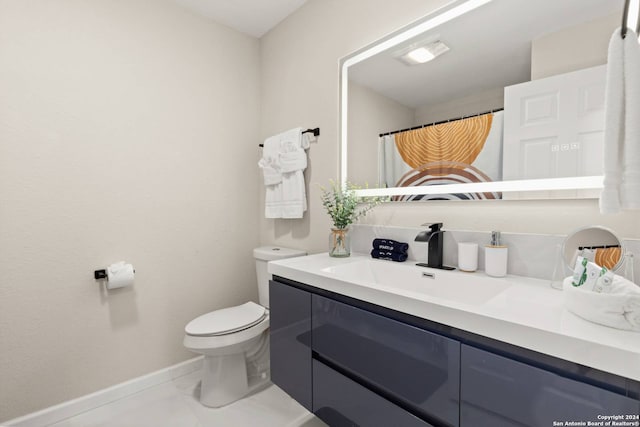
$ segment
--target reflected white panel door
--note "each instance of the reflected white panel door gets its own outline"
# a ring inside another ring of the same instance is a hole
[[[600,175],[603,169],[604,111],[606,65],[594,67],[511,86],[505,88],[504,136],[503,145],[503,178],[507,180]],[[591,190],[568,190],[555,192],[506,193],[502,197],[513,199],[522,198],[574,198],[597,197],[599,192]]]

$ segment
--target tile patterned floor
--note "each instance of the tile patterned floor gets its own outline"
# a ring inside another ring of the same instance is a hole
[[[226,427],[327,427],[323,423],[274,385],[241,400],[222,408],[207,408],[200,404],[198,400],[200,372],[198,371],[163,384],[149,388],[138,393],[51,425],[48,427]]]

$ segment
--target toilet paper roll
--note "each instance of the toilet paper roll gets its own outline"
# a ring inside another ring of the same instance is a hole
[[[106,285],[107,289],[113,289],[120,288],[133,285],[134,279],[134,274],[135,274],[133,266],[122,261],[111,265],[107,268],[107,281]]]

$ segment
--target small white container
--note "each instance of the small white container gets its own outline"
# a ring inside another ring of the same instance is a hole
[[[508,247],[501,245],[499,246],[485,245],[485,273],[490,276],[495,277],[502,277],[506,276],[507,272],[508,251]]]
[[[469,272],[476,272],[478,265],[478,243],[463,242],[459,242],[458,245],[458,269],[462,271]]]

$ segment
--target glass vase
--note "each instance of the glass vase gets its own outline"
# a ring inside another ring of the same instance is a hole
[[[332,228],[329,237],[329,255],[333,257],[349,257],[351,252],[350,238],[349,229],[347,228],[342,229]]]

